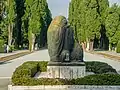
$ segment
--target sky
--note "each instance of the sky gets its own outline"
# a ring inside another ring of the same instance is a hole
[[[46,0],[48,1],[48,5],[52,13],[52,17],[59,16],[57,15],[62,15],[66,17],[68,17],[69,5],[70,0],[62,0],[64,1],[60,0]],[[109,0],[110,4],[110,5],[114,3],[118,3],[120,6],[120,0]]]

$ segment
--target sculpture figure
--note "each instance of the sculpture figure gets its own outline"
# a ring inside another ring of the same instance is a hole
[[[75,43],[74,37],[74,33],[73,31],[67,23],[67,21],[65,17],[63,16],[58,16],[56,17],[55,18],[51,23],[48,29],[47,35],[48,45],[48,51],[50,56],[50,60],[54,62],[64,62],[79,61],[83,61],[83,52],[82,47],[78,44],[80,43]]]

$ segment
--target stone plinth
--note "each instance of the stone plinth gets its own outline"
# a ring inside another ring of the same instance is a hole
[[[107,86],[108,85],[104,86],[106,85],[101,86],[95,85],[97,86],[93,85],[53,85],[49,86],[51,85],[47,85],[33,86],[13,86],[15,85],[11,86],[13,85],[8,85],[8,90],[120,90],[120,86],[109,86],[111,85]]]
[[[58,78],[69,79],[73,79],[80,78],[85,76],[85,72],[86,68],[85,67],[85,63],[83,62],[66,62],[68,63],[64,62],[60,63],[62,62],[49,62],[47,68],[48,79],[49,78]]]

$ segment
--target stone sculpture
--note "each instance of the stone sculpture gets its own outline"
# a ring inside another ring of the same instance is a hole
[[[56,17],[55,18],[51,23],[48,29],[47,35],[48,45],[48,51],[50,56],[50,60],[54,62],[64,62],[79,61],[83,61],[83,52],[82,47],[78,44],[80,43],[75,43],[74,37],[74,33],[73,31],[67,23],[67,21],[65,17],[63,16],[58,16]]]

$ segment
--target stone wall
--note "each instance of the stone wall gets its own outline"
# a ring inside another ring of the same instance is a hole
[[[120,90],[120,86],[96,86],[82,85],[62,85],[48,86],[40,85],[42,86],[16,86],[8,85],[8,90]]]

